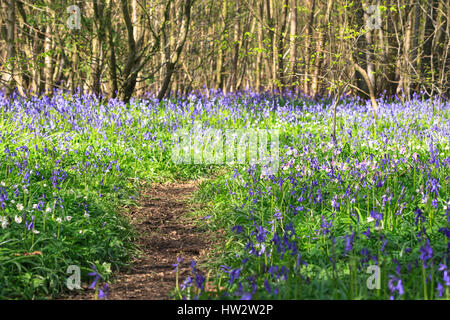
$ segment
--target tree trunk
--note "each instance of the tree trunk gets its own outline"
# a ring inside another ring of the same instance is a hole
[[[376,95],[377,88],[376,87],[375,65],[374,60],[374,49],[375,45],[373,39],[373,32],[375,31],[370,30],[366,30],[365,34],[365,38],[367,43],[366,64],[366,68],[367,76],[370,82],[369,90],[373,90],[374,94]],[[366,12],[364,15],[366,21],[369,19],[369,15]]]
[[[235,6],[236,10],[235,13],[234,30],[233,49],[232,68],[231,72],[230,85],[229,87],[231,92],[237,91],[237,80],[238,64],[240,45],[240,4],[239,0],[235,0]]]
[[[176,66],[180,57],[186,41],[189,30],[191,15],[191,9],[193,0],[185,0],[184,3],[183,12],[184,18],[180,30],[181,37],[178,42],[174,54],[170,59],[170,61],[166,61],[167,65],[166,74],[161,88],[157,96],[157,100],[162,100],[166,93],[169,87],[170,81]]]
[[[309,77],[310,73],[311,49],[312,37],[314,20],[315,4],[315,0],[307,0],[307,11],[308,15],[306,31],[305,42],[305,52],[304,71],[305,69],[304,76],[304,91],[307,95],[311,93],[309,89],[310,87],[310,81]]]
[[[51,22],[47,22],[45,29],[44,51],[45,53],[44,71],[45,83],[45,94],[51,95],[53,90],[53,59],[52,44],[52,40],[51,36],[53,31],[53,16]],[[50,3],[48,1],[46,6],[47,15],[50,16],[52,15],[49,7]]]
[[[224,48],[223,48],[225,40],[225,33],[227,14],[227,1],[223,0],[222,7],[221,16],[220,29],[219,29],[221,33],[220,38],[220,42],[218,48],[218,55],[216,69],[216,90],[220,88],[221,89],[223,89],[223,74],[224,52]]]
[[[289,63],[291,75],[290,80],[290,84],[292,89],[296,88],[294,84],[295,82],[296,64],[296,45],[297,23],[297,0],[290,0],[290,22],[289,53],[290,53],[289,58]]]
[[[4,0],[2,7],[6,15],[5,24],[6,22],[6,62],[7,64],[2,76],[2,82],[5,87],[5,92],[8,96],[14,91],[15,83],[15,67],[16,61],[15,30],[16,23],[15,4],[15,0]]]
[[[92,90],[94,94],[99,95],[101,94],[101,78],[103,58],[103,43],[105,35],[104,28],[104,6],[103,1],[93,0],[94,21],[93,26],[94,33],[92,43],[92,59],[91,82]]]
[[[116,69],[117,69],[116,60],[115,49],[114,38],[114,34],[112,28],[111,23],[106,23],[108,36],[109,52],[109,63],[110,85],[110,89],[109,96],[112,98],[116,98],[118,89],[118,85]],[[106,5],[108,8],[106,12],[106,18],[107,16],[106,22],[111,21],[112,0],[107,0]]]

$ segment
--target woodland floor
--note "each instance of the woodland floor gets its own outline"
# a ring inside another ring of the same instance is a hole
[[[175,287],[176,275],[172,264],[176,263],[178,256],[184,258],[179,268],[179,278],[180,284],[190,273],[190,260],[202,261],[206,258],[213,243],[213,237],[197,224],[198,219],[189,213],[195,209],[196,205],[187,202],[197,189],[200,181],[187,181],[189,182],[154,183],[143,191],[138,207],[130,207],[125,213],[130,219],[133,226],[138,231],[139,237],[136,243],[142,252],[131,264],[130,269],[115,275],[114,280],[110,285],[110,292],[107,299],[112,300],[130,299],[135,300],[145,299],[152,300],[161,300],[170,299],[170,294]],[[85,290],[81,293],[67,299],[94,299],[94,291],[84,286]]]

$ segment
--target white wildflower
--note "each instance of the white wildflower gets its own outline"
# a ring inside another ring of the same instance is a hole
[[[385,222],[381,221],[381,225],[375,227],[375,230],[383,230],[384,228],[384,223]]]
[[[17,209],[20,211],[22,211],[24,208],[23,204],[19,203],[17,205]]]
[[[64,219],[66,219],[66,221],[70,222],[72,218],[72,216],[68,216]]]
[[[2,216],[0,216],[0,222],[3,229],[5,229],[8,225],[8,221],[6,217]]]
[[[16,215],[15,217],[15,221],[18,225],[19,224],[22,222],[22,217]]]

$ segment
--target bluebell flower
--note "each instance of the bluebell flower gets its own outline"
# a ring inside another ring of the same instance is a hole
[[[327,221],[323,215],[321,215],[322,225],[321,223],[322,232],[320,232],[324,235],[325,235],[329,233],[332,226],[333,220],[330,220],[328,223]]]
[[[257,226],[255,229],[255,231],[252,231],[252,235],[256,235],[256,240],[261,243],[262,241],[263,243],[266,239],[267,230],[262,226]]]
[[[251,300],[252,298],[252,297],[251,293],[245,293],[241,296],[241,300]]]
[[[347,241],[346,239],[346,244],[345,251],[347,252],[352,250],[353,248],[353,244],[355,233],[354,231],[350,236],[347,235],[346,237]]]
[[[439,292],[439,297],[442,297],[443,296],[444,288],[440,282],[438,282],[437,288],[438,294]]]
[[[278,266],[271,266],[268,270],[268,272],[273,278],[274,274],[275,272],[276,274],[278,270]]]
[[[289,223],[285,226],[286,232],[289,231],[293,234],[291,235],[295,235],[296,233],[294,226],[293,228],[293,223],[291,222]]]
[[[183,282],[180,286],[180,289],[183,291],[187,288],[192,286],[192,280],[190,276],[188,276]]]
[[[446,227],[443,227],[439,229],[438,232],[440,232],[445,235],[448,240],[450,237],[450,229]]]
[[[105,299],[109,293],[109,287],[108,283],[105,283],[103,289],[99,289],[99,293],[98,294],[99,299]]]
[[[331,201],[332,208],[333,207],[335,210],[339,210],[340,206],[340,203],[336,200],[338,199],[336,195],[335,195]]]
[[[416,227],[421,221],[423,223],[425,221],[425,217],[423,216],[423,212],[418,208],[416,208],[414,212],[416,217],[415,219],[415,223]]]
[[[364,232],[361,233],[366,236],[368,238],[370,238],[370,227],[368,227],[368,229]]]
[[[370,217],[374,219],[376,222],[376,227],[380,226],[379,225],[379,222],[383,220],[383,215],[380,213],[373,210],[371,210],[370,213]]]
[[[391,298],[392,298],[394,293],[397,292],[398,292],[399,295],[403,295],[404,294],[404,290],[401,279],[393,276],[394,275],[390,275],[389,277],[390,279],[388,282],[388,286],[390,290],[392,295]]]
[[[443,280],[445,281],[445,285],[448,286],[450,286],[450,276],[448,270],[445,270],[443,273]]]
[[[420,247],[420,254],[421,252],[420,258],[423,262],[424,267],[427,268],[427,261],[433,257],[433,250],[430,244],[429,239],[427,239],[426,243]]]
[[[280,211],[280,209],[279,211],[276,207],[275,209],[275,213],[273,214],[273,218],[279,220],[283,219],[282,218],[282,215]]]
[[[181,257],[177,256],[177,261],[174,265],[173,263],[172,266],[175,267],[175,272],[177,272],[179,267],[179,264],[185,259],[183,258],[179,258]]]
[[[267,279],[265,279],[264,283],[264,287],[266,291],[270,294],[272,293],[272,290],[270,285]]]
[[[242,268],[236,268],[238,269],[234,269],[229,272],[230,277],[229,282],[231,285],[237,278],[238,280],[240,275],[241,269]]]
[[[237,234],[241,233],[242,232],[243,232],[242,226],[238,225],[236,225],[232,227],[231,230],[232,231],[233,231]]]
[[[384,241],[380,249],[382,253],[383,251],[384,253],[385,248],[387,244],[388,240],[387,239],[385,240]]]
[[[28,231],[29,230],[30,230],[34,228],[34,220],[35,216],[33,215],[30,222],[25,221],[26,226]]]
[[[91,289],[95,289],[96,286],[99,279],[100,280],[102,278],[100,274],[99,274],[96,266],[94,265],[92,265],[91,268],[93,271],[94,272],[88,273],[88,276],[92,276],[95,278],[89,287]]]
[[[198,289],[200,289],[202,291],[204,290],[205,278],[202,274],[198,273],[195,276],[195,283]]]

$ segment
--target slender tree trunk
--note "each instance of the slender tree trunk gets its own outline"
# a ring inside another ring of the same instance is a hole
[[[91,80],[91,84],[93,93],[97,95],[101,94],[101,78],[103,58],[103,43],[105,35],[104,28],[104,6],[103,1],[97,0],[93,0],[94,26],[94,32],[92,44],[92,61]]]
[[[285,0],[281,11],[281,17],[277,29],[278,30],[277,35],[277,56],[278,82],[283,90],[286,80],[284,74],[285,73],[284,66],[284,49],[285,35],[287,27],[289,3],[289,0]]]
[[[308,15],[306,32],[305,41],[305,59],[304,63],[305,65],[304,70],[305,68],[304,77],[304,91],[307,95],[311,93],[310,89],[310,77],[309,79],[310,72],[311,50],[312,39],[314,19],[315,5],[315,0],[306,0],[307,4],[306,3]]]
[[[128,6],[128,0],[121,0],[121,7],[123,18],[125,22],[127,33],[128,52],[127,59],[125,66],[123,70],[123,78],[124,80],[121,87],[121,94],[122,100],[128,102],[130,99],[134,91],[136,85],[137,73],[135,70],[140,61],[138,53],[138,50],[134,36],[134,30]]]
[[[220,25],[219,29],[220,33],[220,42],[218,46],[218,55],[216,69],[216,85],[215,89],[223,89],[223,76],[224,50],[225,34],[227,10],[227,1],[223,0],[222,5]]]
[[[326,11],[322,22],[317,22],[322,24],[319,29],[318,41],[317,39],[315,56],[314,71],[312,79],[312,84],[311,95],[315,95],[319,94],[319,74],[321,70],[321,65],[323,58],[321,53],[324,42],[325,34],[330,15],[331,10],[333,1],[327,0],[327,6]]]
[[[290,51],[289,59],[290,73],[291,71],[290,84],[292,89],[296,88],[294,84],[295,82],[296,64],[296,46],[297,24],[297,0],[291,0],[289,9],[290,11],[290,22],[289,53]]]
[[[400,59],[401,63],[400,78],[400,82],[397,90],[397,94],[400,94],[400,88],[409,100],[410,94],[410,76],[412,72],[410,67],[411,61],[410,57],[411,39],[411,35],[413,19],[413,12],[412,8],[408,8],[408,11],[406,20],[406,24],[403,29],[404,34],[403,47],[403,57]]]
[[[50,3],[48,1],[46,6],[47,15],[52,18],[51,21],[47,22],[45,29],[44,51],[45,53],[44,71],[45,83],[45,94],[51,95],[53,90],[53,66],[54,68],[53,61],[53,51],[52,53],[53,46],[52,44],[53,40],[51,36],[53,31],[53,18],[51,12],[49,8]]]
[[[423,55],[421,61],[421,79],[429,79],[434,77],[435,70],[434,69],[434,62],[433,58],[434,54],[433,49],[433,42],[435,29],[433,24],[436,19],[436,12],[435,8],[436,2],[435,0],[428,0],[428,3],[425,15],[424,37],[423,48]],[[434,88],[430,81],[422,80],[422,87],[428,91],[431,96],[434,92]]]
[[[15,6],[15,0],[4,0],[2,4],[2,10],[4,10],[6,17],[5,21],[6,25],[6,60],[7,66],[2,76],[2,82],[5,86],[5,93],[9,95],[14,91],[15,83],[14,84],[15,74],[16,55],[15,36],[16,19]]]
[[[365,34],[365,38],[367,43],[366,66],[368,66],[366,68],[367,76],[370,81],[370,86],[376,96],[377,89],[376,88],[375,63],[374,62],[375,58],[374,54],[375,44],[373,40],[373,32],[375,31],[370,30],[366,30]],[[365,21],[369,20],[369,16],[366,12],[364,15],[365,17]]]
[[[366,55],[367,45],[366,38],[361,35],[357,37],[356,47],[354,52],[353,61],[364,69],[366,69],[367,65],[366,61],[367,61]],[[361,2],[357,2],[356,19],[356,26],[357,30],[361,30],[365,26],[364,17],[364,13]],[[369,91],[368,87],[364,78],[360,72],[356,72],[355,74],[356,86],[361,90],[357,93],[364,92],[368,95],[365,97],[369,97]]]
[[[237,91],[238,64],[240,45],[240,27],[241,29],[240,22],[240,0],[235,0],[235,6],[236,10],[235,13],[234,30],[233,49],[232,68],[231,72],[230,85],[229,87],[231,92]]]
[[[271,54],[272,61],[268,62],[271,78],[269,79],[270,83],[270,89],[273,90],[275,85],[276,77],[276,68],[277,56],[276,58],[277,52],[276,39],[274,29],[275,31],[275,26],[273,4],[273,0],[266,0],[265,2],[266,6],[267,22],[269,29],[268,31]]]
[[[110,89],[109,96],[112,98],[116,98],[118,89],[118,84],[116,70],[117,70],[116,61],[115,47],[114,40],[114,34],[112,28],[111,23],[106,23],[107,29],[109,49],[109,63],[110,85]],[[107,17],[106,21],[112,21],[111,18],[112,4],[112,0],[107,0],[106,5],[108,7],[106,11],[106,17]]]
[[[257,26],[257,47],[258,49],[256,53],[255,70],[255,86],[256,90],[260,91],[261,89],[262,84],[261,83],[263,74],[262,61],[263,58],[262,55],[264,49],[263,40],[263,28],[259,21],[257,17],[255,15],[255,23]],[[259,16],[262,17],[262,13],[261,11],[262,5],[261,5],[259,0],[255,0],[254,7],[256,12],[259,12]]]
[[[369,95],[373,109],[374,114],[375,118],[377,114],[378,104],[376,98],[376,94],[375,89],[371,80],[366,70],[362,68],[362,67],[355,63],[353,63],[354,68],[362,75],[368,87],[369,91]]]
[[[162,100],[166,93],[169,87],[170,81],[176,66],[178,62],[185,44],[189,30],[191,15],[191,8],[194,0],[184,0],[183,14],[184,18],[180,30],[181,37],[176,45],[176,48],[173,56],[167,63],[167,69],[163,84],[157,96],[157,100]]]

